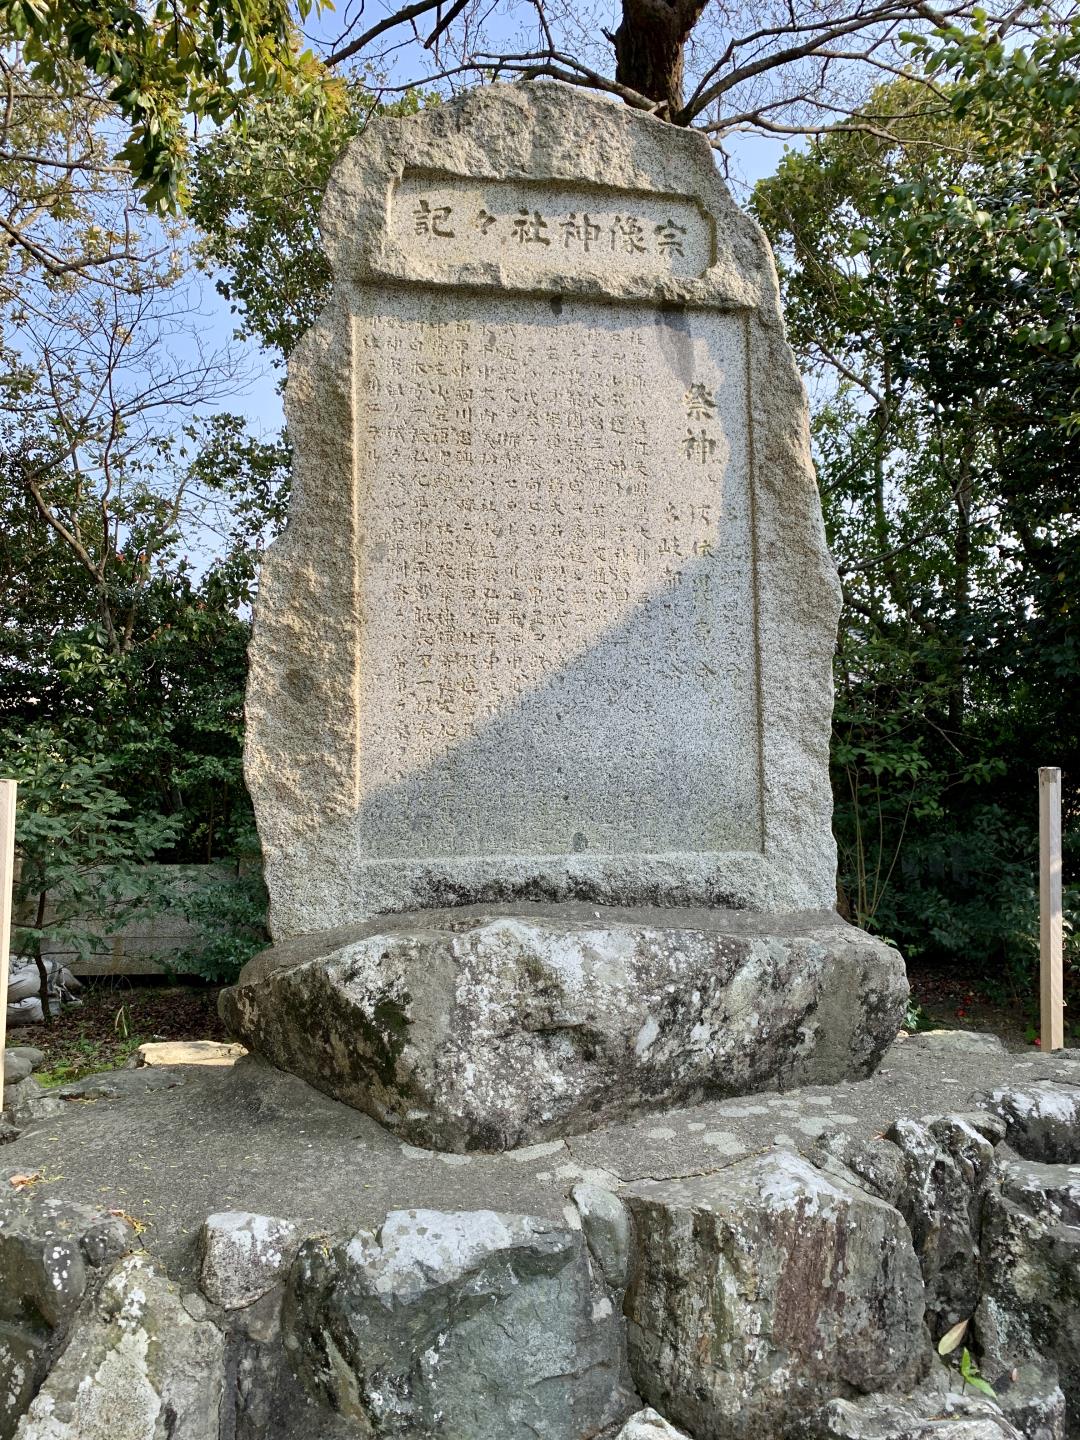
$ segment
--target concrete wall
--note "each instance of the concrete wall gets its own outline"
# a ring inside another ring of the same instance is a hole
[[[190,945],[199,933],[185,918],[177,905],[160,910],[148,909],[131,917],[123,927],[113,930],[107,913],[87,915],[82,923],[87,933],[96,937],[90,955],[79,956],[71,944],[45,942],[42,951],[44,956],[59,959],[78,976],[118,975],[150,975],[164,973],[168,960]],[[227,878],[234,873],[234,867],[225,862],[207,865],[157,865],[152,867],[180,896],[202,885]]]

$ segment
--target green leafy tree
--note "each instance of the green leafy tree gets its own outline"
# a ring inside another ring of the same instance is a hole
[[[250,603],[260,550],[282,522],[288,484],[288,452],[284,443],[255,441],[235,416],[220,415],[186,439],[195,452],[183,457],[184,445],[158,447],[147,472],[113,474],[113,488],[84,471],[80,482],[62,465],[47,473],[35,468],[41,504],[30,501],[22,457],[13,457],[1,497],[0,590],[9,622],[0,631],[0,758],[16,753],[21,731],[62,718],[69,748],[108,752],[116,762],[119,788],[140,815],[175,818],[173,841],[159,859],[207,860],[231,854],[251,824],[242,774],[242,713]]]
[[[24,876],[54,927],[92,895],[120,924],[143,860],[208,859],[231,854],[252,829],[240,758],[248,614],[259,550],[281,521],[287,486],[287,445],[249,437],[236,417],[198,418],[235,390],[239,377],[228,349],[208,349],[191,284],[189,232],[176,216],[188,198],[186,175],[202,121],[222,135],[263,98],[288,94],[319,116],[325,75],[298,43],[296,25],[312,8],[269,0],[220,0],[163,6],[41,4],[0,3],[0,242],[0,754],[0,769],[23,776]],[[29,926],[24,943],[40,949],[40,927]]]
[[[317,316],[330,284],[329,268],[318,238],[318,211],[332,166],[347,143],[377,114],[414,114],[421,98],[412,92],[388,107],[357,82],[334,82],[317,98],[307,95],[269,100],[254,106],[243,130],[220,130],[201,147],[195,162],[190,215],[203,232],[202,262],[217,273],[219,291],[242,317],[242,333],[257,338],[263,346],[284,359]]]
[[[42,1008],[46,1024],[50,1021],[47,970],[41,954],[45,940],[57,941],[85,956],[100,941],[93,924],[107,910],[112,928],[119,928],[138,910],[154,902],[155,883],[145,864],[171,836],[172,825],[162,817],[136,814],[115,787],[116,760],[102,753],[88,753],[85,741],[75,747],[57,728],[40,724],[6,740],[5,768],[19,783],[16,829],[17,875],[14,894],[14,943],[17,952],[33,957],[39,971]]]
[[[87,566],[29,500],[18,463],[0,497],[0,579],[7,622],[0,631],[0,771],[20,776],[21,899],[37,916],[17,936],[24,949],[39,958],[42,937],[97,946],[103,920],[113,932],[139,906],[176,902],[146,867],[147,861],[234,861],[258,848],[242,769],[243,711],[249,607],[260,550],[282,519],[288,480],[286,446],[252,440],[237,418],[223,414],[204,427],[193,454],[170,473],[170,485],[182,486],[186,504],[161,503],[159,471],[139,478],[133,495],[116,499],[127,506],[101,567]],[[256,872],[218,881],[191,916],[203,929],[203,942],[177,964],[210,977],[227,979],[266,936],[257,919],[261,882]],[[113,501],[90,485],[79,495],[63,471],[42,482],[47,503],[63,507],[64,524],[98,557],[100,509]],[[142,546],[151,559],[132,562],[127,551]],[[200,569],[190,557],[197,544],[204,550]],[[110,609],[112,624],[102,624],[102,605]]]
[[[0,27],[5,51],[0,73],[6,72],[9,97],[26,109],[21,77],[27,78],[44,111],[71,94],[93,93],[108,107],[123,141],[117,158],[130,171],[148,207],[174,210],[183,200],[183,178],[193,122],[206,121],[219,126],[242,117],[252,100],[272,92],[316,92],[323,72],[310,53],[299,49],[297,25],[311,13],[311,0],[299,0],[295,15],[283,0],[162,0],[149,6],[110,0],[42,4],[35,0],[6,0],[0,7]],[[102,161],[77,150],[69,159],[68,177],[86,178]],[[4,157],[14,163],[39,168],[59,168],[46,154],[19,150]],[[23,245],[23,231],[8,229],[9,237]]]
[[[1059,763],[1075,774],[1080,736],[1068,699],[1080,660],[1072,624],[1078,580],[1075,443],[1077,373],[1068,334],[1075,336],[1080,272],[1074,225],[1077,176],[1076,90],[1080,34],[1075,25],[1049,27],[1029,48],[1006,46],[992,27],[944,31],[916,48],[926,73],[882,88],[862,113],[866,124],[786,156],[776,176],[758,185],[754,208],[779,249],[790,333],[817,387],[815,435],[828,531],[846,589],[838,655],[834,770],[843,882],[854,915],[898,938],[910,952],[950,952],[1000,974],[1002,964],[1022,975],[1030,960],[1036,763]]]
[[[192,973],[212,982],[233,982],[243,965],[271,941],[267,925],[268,897],[260,870],[249,864],[240,868],[236,874],[216,880],[191,891],[182,904],[184,915],[197,932],[198,940],[173,959],[172,964],[179,972]],[[257,852],[257,838],[252,834],[251,844]]]

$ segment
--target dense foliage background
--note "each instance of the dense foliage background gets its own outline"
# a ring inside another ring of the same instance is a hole
[[[833,134],[786,158],[775,176],[758,184],[752,206],[778,249],[790,336],[814,381],[813,425],[827,526],[846,592],[836,665],[837,698],[833,763],[843,903],[859,922],[895,938],[909,956],[955,957],[1006,991],[1025,987],[1037,952],[1037,766],[1061,766],[1074,845],[1080,733],[1074,697],[1080,660],[1080,526],[1077,514],[1080,402],[1080,260],[1076,230],[1080,184],[1080,32],[1075,25],[1048,30],[1029,48],[1010,47],[983,24],[935,37],[915,52],[935,82],[941,103],[928,105],[924,87],[899,78],[872,96],[864,126]],[[875,121],[890,115],[889,135]]]

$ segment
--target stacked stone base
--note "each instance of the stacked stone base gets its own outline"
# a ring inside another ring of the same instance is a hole
[[[256,957],[221,1001],[221,1014],[235,1036],[270,1062],[375,1118],[411,1143],[452,1152],[505,1150],[583,1131],[670,1106],[805,1084],[829,1084],[869,1074],[898,1031],[908,992],[903,962],[896,951],[826,911],[773,915],[746,911],[599,908],[577,904],[536,904],[407,913],[283,944]]]
[[[44,1095],[29,1078],[12,1087],[16,1128],[0,1190],[0,1440],[603,1440],[1066,1440],[1080,1432],[1080,1053],[1021,1061],[982,1037],[915,1037],[893,1047],[878,1077],[856,1084],[670,1113],[661,1124],[474,1160],[383,1144],[382,1164],[403,1203],[386,1213],[364,1209],[377,1133],[364,1131],[350,1175],[304,1169],[321,1134],[344,1156],[362,1118],[340,1108],[251,1059],[230,1071],[129,1071]],[[164,1204],[189,1177],[224,1199],[289,1194],[288,1216],[221,1208],[194,1225],[166,1230]],[[326,1189],[337,1187],[364,1220],[330,1232],[310,1219]],[[935,1347],[963,1319],[972,1385]],[[522,1171],[540,1214],[490,1205]],[[679,1171],[674,1147],[691,1141],[715,1156]],[[168,1129],[157,1163],[148,1167],[147,1137]],[[79,1143],[66,1176],[48,1162]],[[267,1156],[288,1165],[288,1176],[264,1176]],[[407,1204],[438,1189],[452,1205]],[[637,1177],[627,1181],[595,1162],[604,1156]],[[959,1109],[922,1113],[945,1092]],[[236,1161],[212,1179],[225,1142]],[[116,1136],[131,1136],[131,1154],[111,1152]],[[72,1197],[71,1172],[79,1171],[83,1202]],[[779,1121],[805,1140],[772,1133]]]
[[[44,1171],[10,1171],[0,1196],[0,1440],[460,1440],[873,1440],[1063,1440],[1080,1432],[1080,1056],[1048,1062],[1054,1078],[1035,1078],[1028,1063],[959,1112],[900,1117],[869,1139],[839,1110],[804,1153],[774,1143],[693,1174],[602,1185],[603,1171],[569,1181],[562,1216],[406,1207],[351,1232],[323,1234],[301,1220],[228,1210],[208,1215],[170,1274],[145,1248],[136,1215],[57,1198]],[[936,1341],[960,1320],[982,1394],[936,1354]],[[792,1097],[793,1129],[834,1097],[827,1091]],[[37,1122],[45,1129],[77,1123],[93,1144],[93,1107]],[[1000,1075],[1011,1063],[990,1045],[966,1067]],[[944,1082],[955,1082],[945,1047],[929,1054]],[[168,1095],[155,1086],[138,1103],[165,1105]],[[299,1215],[310,1176],[295,1174]],[[259,1141],[238,1130],[237,1154]],[[887,1091],[887,1073],[864,1099]],[[237,1100],[254,1092],[238,1079]]]

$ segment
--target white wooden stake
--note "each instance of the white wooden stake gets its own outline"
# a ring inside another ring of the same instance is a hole
[[[0,1111],[3,1107],[3,1092],[4,1088],[2,1055],[6,1039],[6,1022],[14,866],[14,850],[17,782],[4,778],[0,783]]]
[[[1043,1054],[1064,1047],[1062,952],[1063,948],[1061,791],[1061,771],[1057,768],[1039,768],[1040,819],[1040,1048]]]

